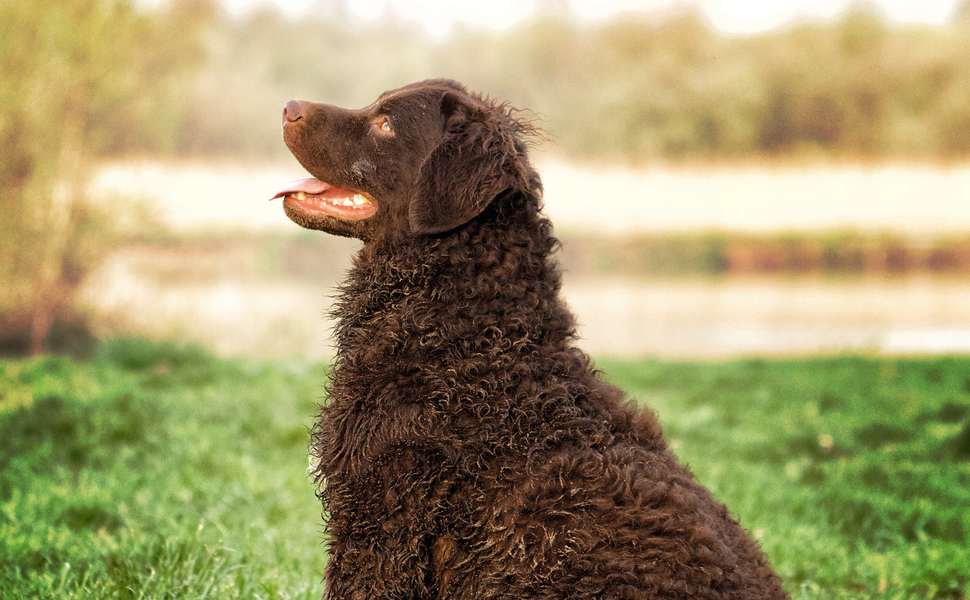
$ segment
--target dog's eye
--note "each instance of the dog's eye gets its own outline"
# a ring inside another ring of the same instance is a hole
[[[386,134],[393,133],[393,128],[389,118],[385,116],[376,121],[375,124],[381,132]]]

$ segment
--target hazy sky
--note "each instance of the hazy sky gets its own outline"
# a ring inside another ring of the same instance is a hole
[[[657,11],[685,5],[698,5],[716,28],[729,33],[747,33],[769,29],[801,17],[830,17],[838,14],[857,0],[558,0],[572,7],[573,13],[584,19],[599,19],[624,11]],[[350,0],[345,3],[354,15],[363,18],[377,18],[389,8],[402,17],[420,23],[430,32],[437,35],[446,33],[452,25],[459,22],[481,27],[502,28],[532,14],[538,5],[557,3],[540,0],[371,0]],[[898,22],[943,23],[951,14],[959,0],[869,0],[870,4],[880,7],[889,18]],[[274,4],[293,14],[298,14],[311,8],[321,0],[221,0],[234,12],[241,12],[262,4]]]

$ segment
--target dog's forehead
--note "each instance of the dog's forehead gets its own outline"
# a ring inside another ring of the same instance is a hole
[[[466,90],[464,86],[456,81],[447,79],[427,79],[419,81],[413,82],[392,90],[387,90],[381,93],[377,100],[379,100],[386,96],[408,92],[417,92],[426,91],[439,92],[448,91],[465,92]]]
[[[467,94],[466,88],[459,82],[448,79],[427,79],[414,82],[395,89],[382,92],[372,104],[366,108],[385,111],[402,108],[413,113],[418,112],[426,114],[430,113],[431,109],[436,109],[442,96],[448,92]]]
[[[406,87],[401,89],[387,91],[381,94],[373,104],[383,109],[391,109],[400,107],[428,109],[431,105],[432,99],[444,91],[431,87]]]

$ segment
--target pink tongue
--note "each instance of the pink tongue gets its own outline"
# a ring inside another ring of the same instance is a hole
[[[290,182],[280,191],[275,194],[271,199],[278,198],[293,193],[303,192],[309,194],[320,194],[325,192],[333,186],[315,178],[306,178],[295,180]]]

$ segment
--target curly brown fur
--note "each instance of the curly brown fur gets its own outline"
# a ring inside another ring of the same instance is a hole
[[[313,432],[314,475],[326,510],[330,553],[326,597],[333,600],[385,598],[512,599],[640,599],[649,598],[772,599],[786,596],[758,547],[729,514],[670,453],[654,415],[631,404],[618,389],[604,382],[575,341],[575,322],[559,296],[560,274],[553,257],[557,244],[549,221],[542,216],[539,183],[512,113],[487,100],[433,81],[402,88],[419,94],[433,87],[441,98],[441,133],[415,149],[422,159],[412,178],[400,177],[397,195],[386,193],[376,220],[356,230],[365,241],[335,306],[337,353],[329,385],[329,403],[322,408]],[[289,144],[315,176],[333,177],[332,168],[308,161],[299,144]],[[458,115],[452,101],[466,104]]]

